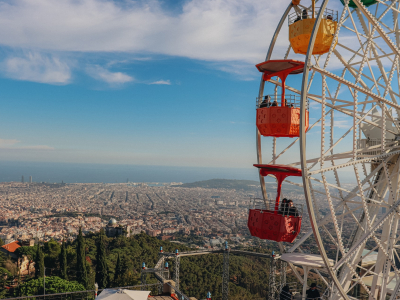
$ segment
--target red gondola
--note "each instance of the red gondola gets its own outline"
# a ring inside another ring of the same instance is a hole
[[[255,164],[254,166],[258,168],[261,176],[266,176],[270,174],[275,176],[277,180],[277,197],[276,197],[274,210],[262,209],[249,209],[248,227],[252,236],[255,236],[264,239],[280,242],[292,242],[296,238],[300,231],[302,217],[300,213],[296,216],[283,215],[279,210],[279,206],[282,182],[287,176],[302,176],[302,173],[300,169],[295,168],[283,165],[277,165]]]
[[[289,74],[302,74],[304,67],[304,62],[293,60],[269,60],[256,65],[259,71],[263,73],[263,80],[267,81],[276,76],[281,79],[282,83],[281,103],[276,103],[272,104],[267,107],[261,107],[257,109],[257,126],[262,136],[287,137],[298,137],[300,132],[300,108],[293,105],[288,105],[285,96],[285,80]],[[308,114],[308,110],[306,110],[306,131],[308,128],[309,117]]]

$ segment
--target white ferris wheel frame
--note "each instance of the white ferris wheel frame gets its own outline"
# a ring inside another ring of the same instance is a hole
[[[327,114],[324,108],[328,107],[332,110],[336,108],[324,101],[328,98],[325,94],[325,88],[323,87],[323,95],[321,99],[317,99],[308,93],[309,85],[310,70],[320,73],[323,79],[323,84],[326,84],[327,77],[335,80],[347,86],[354,91],[355,96],[354,103],[354,116],[357,116],[357,92],[360,92],[385,105],[381,106],[382,110],[386,109],[386,104],[400,112],[400,105],[385,98],[386,95],[391,93],[389,86],[385,87],[385,94],[383,97],[369,90],[367,86],[363,85],[362,80],[357,79],[356,84],[348,81],[318,66],[312,64],[312,52],[316,38],[318,29],[329,0],[323,0],[320,8],[312,31],[307,53],[305,57],[305,66],[302,80],[301,91],[294,91],[300,94],[300,137],[290,144],[287,148],[289,148],[297,142],[299,142],[300,150],[300,159],[302,174],[304,193],[312,230],[308,232],[302,237],[289,249],[285,251],[284,246],[279,242],[279,246],[282,252],[293,252],[309,237],[313,235],[317,244],[319,251],[333,285],[331,285],[331,299],[349,299],[346,291],[351,283],[345,281],[357,275],[349,262],[356,256],[355,254],[361,251],[366,240],[374,236],[374,230],[388,222],[390,216],[394,214],[400,215],[396,208],[400,205],[399,197],[393,196],[394,200],[388,212],[379,220],[372,224],[368,214],[369,209],[366,205],[366,200],[363,192],[362,186],[365,182],[361,182],[355,166],[355,171],[357,182],[356,189],[350,192],[362,199],[363,207],[367,213],[366,221],[363,224],[369,231],[365,230],[364,234],[360,234],[356,242],[349,250],[345,250],[342,244],[341,249],[343,257],[332,266],[325,250],[319,230],[319,225],[323,224],[318,218],[317,214],[314,209],[314,202],[310,185],[311,175],[320,173],[322,177],[322,181],[329,198],[329,185],[324,176],[324,171],[329,171],[341,166],[334,166],[323,168],[324,157],[331,149],[326,150],[322,147],[321,152],[321,156],[312,166],[321,163],[321,168],[316,171],[309,171],[309,166],[307,164],[306,135],[305,126],[306,126],[305,113],[307,106],[307,98],[312,98],[317,101],[322,105],[323,113]],[[390,75],[392,76],[396,65],[399,72],[400,68],[398,65],[400,54],[400,49],[396,47],[380,26],[378,21],[364,6],[360,0],[353,0],[359,11],[358,13],[362,13],[374,27],[380,36],[395,54],[395,62]],[[286,9],[276,29],[271,41],[265,60],[270,60],[279,34],[284,23],[294,5],[291,2]],[[392,176],[393,169],[389,170],[386,162],[382,162],[377,169],[380,168],[384,170],[388,183],[388,187],[394,196],[392,184]],[[261,135],[257,128],[256,142],[257,158],[257,164],[262,164]],[[376,105],[361,117],[353,117],[353,130],[356,135],[356,127],[361,121],[377,125],[365,119]],[[400,290],[400,280],[397,268],[394,266],[388,266],[395,268],[396,273],[397,283],[389,300],[395,299]],[[345,164],[345,166],[354,166],[361,163],[371,161],[367,158],[357,160],[357,153],[354,149],[352,154],[355,161]],[[376,158],[385,159],[400,154],[399,148],[396,152],[383,153]],[[267,196],[264,177],[260,175],[260,181],[263,197],[265,200]],[[276,157],[276,138],[273,138],[273,163],[285,150]],[[263,97],[265,83],[262,78],[261,80],[258,98]],[[342,273],[342,278],[338,278],[336,274],[341,267],[348,266],[348,270]],[[302,279],[293,266],[289,264],[301,283]],[[369,292],[371,299],[375,299],[374,295],[376,287],[374,285],[374,290]],[[382,120],[382,132],[384,137],[387,130]],[[365,180],[370,180],[375,174],[376,171],[368,175]],[[323,127],[325,118],[321,117],[311,128],[316,124],[321,121]],[[387,5],[389,10],[393,6],[399,0],[393,0],[391,5]],[[281,86],[280,81],[269,80],[277,86]],[[349,0],[344,0],[345,4],[344,6],[350,13],[348,5]],[[338,32],[335,32],[334,41],[338,41]],[[382,140],[380,147],[384,149],[385,139]],[[362,278],[359,277],[357,282],[363,285]],[[371,189],[379,188],[376,183]],[[399,128],[392,117],[393,122],[398,130]],[[382,116],[386,115],[386,111],[382,111]],[[342,287],[344,283],[348,284],[346,288]],[[381,293],[387,291],[381,287]],[[357,76],[361,78],[361,70]],[[343,20],[344,11],[340,19]],[[375,84],[383,86],[376,82],[374,77]],[[396,241],[400,240],[397,234]],[[382,248],[379,241],[376,243]],[[335,219],[333,212],[331,218]],[[361,82],[361,88],[357,83]],[[331,209],[335,209],[331,203]],[[377,2],[384,4],[381,0]],[[397,177],[397,184],[399,181],[399,177]],[[332,46],[329,52],[332,53]],[[381,280],[386,283],[384,279]]]

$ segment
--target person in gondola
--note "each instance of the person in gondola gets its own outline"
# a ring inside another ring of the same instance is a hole
[[[260,105],[260,108],[269,107],[270,105],[270,96],[268,95],[264,97],[264,99]]]
[[[303,9],[302,14],[302,19],[307,19],[308,18],[308,14],[306,9]]]
[[[286,215],[288,214],[288,199],[284,198],[283,199],[280,206],[279,213],[285,216]]]
[[[282,289],[282,290],[280,294],[280,299],[278,300],[291,300],[292,298],[292,291],[291,293],[290,289],[288,285],[285,285]]]
[[[294,23],[301,20],[301,16],[299,15],[298,14],[294,22]]]
[[[285,102],[285,107],[287,107],[288,106],[286,97],[285,100],[284,104]]]
[[[277,102],[278,101],[274,100],[271,106],[276,106],[274,107],[278,106]]]
[[[292,200],[288,200],[287,203],[287,215],[291,216],[298,217],[299,215],[297,208],[295,207]]]
[[[315,299],[320,298],[320,294],[316,286],[316,283],[312,283],[310,287],[311,288],[306,291],[306,293],[307,297],[305,298],[310,299]]]

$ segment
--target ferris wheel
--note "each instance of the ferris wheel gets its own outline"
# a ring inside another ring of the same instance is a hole
[[[248,226],[252,235],[277,242],[298,279],[304,283],[303,296],[307,285],[307,271],[314,268],[326,287],[325,296],[331,299],[348,299],[364,297],[370,299],[400,299],[400,235],[399,230],[400,208],[399,186],[400,178],[400,30],[399,25],[400,1],[370,0],[293,0],[286,9],[275,31],[265,61],[256,65],[262,76],[257,102],[257,161],[263,198],[261,208],[250,209]],[[304,201],[308,210],[302,214],[298,206],[281,199],[281,192],[285,194],[285,183],[304,189]],[[290,257],[304,255],[321,262],[321,266],[303,264],[305,277],[299,275]],[[277,199],[269,198],[270,184],[264,180],[268,175],[277,178]]]

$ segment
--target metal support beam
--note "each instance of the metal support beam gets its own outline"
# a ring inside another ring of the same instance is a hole
[[[280,260],[280,278],[280,289],[281,291],[282,287],[286,285],[286,276],[287,262],[282,260]]]
[[[175,272],[174,276],[176,278],[174,278],[176,290],[177,288],[179,291],[179,277],[180,261],[180,257],[181,256],[177,255],[175,257]]]
[[[228,300],[229,288],[229,254],[230,250],[226,241],[225,244],[225,248],[223,254],[223,265],[222,284],[222,300]]]
[[[141,290],[146,290],[146,286],[147,272],[141,272]]]
[[[272,251],[272,255],[270,257],[270,266],[269,283],[268,281],[269,285],[267,296],[267,299],[270,300],[275,300],[276,298],[276,292],[275,294],[276,288],[276,261],[274,251]]]

